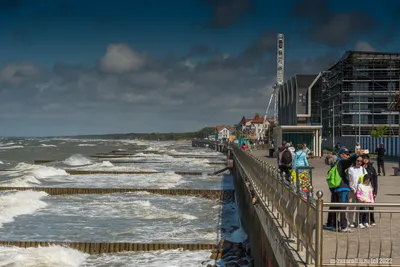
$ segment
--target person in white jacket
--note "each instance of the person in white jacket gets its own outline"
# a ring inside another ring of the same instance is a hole
[[[362,165],[363,161],[361,157],[358,157],[356,161],[353,166],[348,169],[348,174],[350,187],[349,198],[349,203],[357,203],[357,199],[356,194],[358,183],[360,176],[367,173],[365,169]],[[350,222],[349,226],[355,228],[358,224],[358,214],[354,212],[349,212],[348,215],[348,222]],[[349,210],[354,210],[357,208],[353,207],[350,207]]]

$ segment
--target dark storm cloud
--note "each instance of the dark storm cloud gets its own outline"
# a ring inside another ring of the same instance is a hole
[[[198,45],[194,45],[189,51],[185,57],[202,56],[208,56],[216,51],[216,50],[209,46],[204,44],[196,44]]]
[[[38,67],[30,63],[8,65],[0,69],[0,84],[17,86],[21,85],[33,95],[29,97],[29,105],[18,105],[14,107],[16,116],[39,118],[49,116],[62,119],[67,115],[90,119],[99,118],[100,114],[115,114],[126,113],[124,120],[136,119],[136,123],[146,125],[150,117],[158,127],[170,127],[167,121],[179,121],[178,125],[210,125],[221,123],[234,123],[244,115],[265,111],[276,77],[276,57],[275,53],[276,33],[267,31],[249,44],[241,53],[235,56],[216,52],[212,49],[199,46],[192,50],[193,54],[207,54],[212,51],[210,55],[204,57],[200,62],[187,58],[183,59],[177,55],[170,54],[160,58],[150,54],[144,54],[125,44],[113,44],[105,48],[105,55],[99,59],[99,64],[90,67],[59,62],[39,80],[35,78],[39,72]],[[285,79],[294,74],[311,73],[316,74],[338,57],[327,54],[323,56],[294,61],[286,60]],[[21,98],[21,90],[6,91]]]
[[[389,24],[385,27],[382,27],[383,35],[379,38],[377,38],[377,42],[381,45],[384,46],[389,44],[394,41],[394,39],[398,34],[398,30],[400,26],[400,5],[398,2],[392,1],[394,2],[389,2],[386,6],[385,4],[386,9],[386,13],[390,20]]]
[[[12,35],[15,41],[18,43],[25,45],[32,45],[33,43],[33,41],[31,39],[27,30],[20,28],[19,29],[15,29],[12,31]]]
[[[370,15],[362,11],[342,12],[338,12],[332,9],[329,1],[309,0],[294,0],[292,11],[293,15],[308,22],[309,26],[307,31],[307,35],[309,39],[315,42],[331,46],[341,46],[360,35],[369,33],[377,24],[374,18]]]
[[[258,38],[251,42],[249,44],[239,55],[235,56],[227,55],[220,53],[216,53],[209,57],[209,60],[198,64],[197,68],[207,71],[211,70],[230,69],[250,69],[260,64],[263,64],[264,61],[270,57],[275,57],[277,33],[272,30],[268,30],[260,35]]]
[[[58,5],[57,5],[55,9],[49,11],[39,10],[35,13],[36,17],[43,19],[58,18],[64,18],[72,16],[75,8],[71,3],[70,3],[65,2]]]
[[[0,11],[4,10],[5,11],[10,10],[17,9],[24,5],[24,4],[28,2],[29,1],[23,0],[0,0]]]
[[[201,0],[205,3],[210,7],[212,16],[210,26],[213,28],[225,28],[233,25],[239,20],[248,14],[254,9],[254,0]]]

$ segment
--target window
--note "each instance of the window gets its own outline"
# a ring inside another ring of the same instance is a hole
[[[279,40],[278,45],[279,49],[282,49],[283,47],[283,40]]]
[[[353,83],[352,86],[352,91],[369,91],[369,83]]]

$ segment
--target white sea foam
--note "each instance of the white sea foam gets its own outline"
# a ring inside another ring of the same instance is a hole
[[[50,144],[41,144],[42,147],[58,147],[56,145]]]
[[[116,254],[107,254],[91,256],[86,260],[85,264],[92,266],[117,266],[134,267],[138,266],[155,267],[179,267],[183,266],[188,267],[195,267],[206,266],[206,264],[201,263],[210,259],[211,251],[184,251],[180,249],[175,250],[165,250],[145,252],[128,252]]]
[[[15,149],[19,148],[23,148],[25,147],[20,145],[17,145],[13,146],[0,146],[0,150]]]
[[[103,161],[101,165],[103,167],[113,167],[114,165],[109,161]]]
[[[71,156],[65,160],[64,159],[64,164],[71,166],[79,166],[92,164],[92,161],[89,159],[85,157],[80,154],[76,154]]]
[[[135,211],[133,212],[141,215],[139,216],[145,219],[175,219],[194,220],[198,219],[197,217],[189,214],[176,212],[177,211],[165,210],[167,209],[158,208],[151,204],[151,202],[147,200],[143,201],[144,200],[138,200],[130,203],[129,206]]]
[[[52,246],[50,247],[27,248],[9,247],[0,247],[0,266],[14,267],[18,267],[22,266],[27,267],[32,267],[36,266],[49,267],[57,266],[62,267],[77,267],[82,266],[86,259],[89,255],[83,253],[73,249],[57,246]]]
[[[30,214],[34,213],[37,209],[43,208],[48,205],[40,199],[44,197],[48,195],[48,194],[44,192],[26,191],[18,191],[16,192],[3,192],[0,196],[0,211],[1,209],[0,218],[0,228],[5,223],[9,223],[13,221],[15,217],[25,214]]]
[[[14,167],[12,171],[3,172],[3,176],[4,175],[9,178],[0,183],[0,184],[10,186],[18,186],[22,187],[27,186],[31,186],[31,184],[41,184],[41,179],[46,179],[51,177],[60,176],[66,176],[70,175],[64,171],[66,170],[59,169],[52,167],[40,165],[36,165],[24,163],[20,163]]]
[[[98,145],[95,144],[78,144],[78,146],[83,147],[93,147]]]
[[[46,178],[46,182],[68,182],[70,187],[95,187],[99,188],[104,187],[111,187],[116,188],[125,187],[148,188],[156,188],[165,189],[174,188],[186,182],[181,175],[176,174],[172,172],[166,173],[144,174],[137,174],[133,175],[129,174],[120,174],[116,175],[102,174],[74,175],[53,177]],[[89,168],[89,170],[114,170],[118,167],[100,167],[96,168]],[[78,169],[88,169],[83,167]],[[92,165],[88,167],[94,166]]]
[[[4,164],[4,162],[2,161],[0,161],[0,164]]]
[[[188,152],[178,151],[174,149],[170,150],[169,149],[168,153],[174,155],[190,155],[207,156],[212,156],[210,157],[218,156],[222,156],[222,154],[221,153],[209,150],[195,150]]]

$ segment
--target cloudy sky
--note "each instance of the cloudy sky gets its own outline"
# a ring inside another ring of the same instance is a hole
[[[73,1],[61,0],[0,0],[0,136],[43,136],[104,133],[194,131],[206,126],[237,123],[243,115],[252,116],[256,111],[264,115],[276,74],[276,33],[285,33],[285,75],[317,73],[331,64],[347,50],[399,51],[400,5],[393,1],[385,1],[385,5],[378,5],[376,0],[353,1],[285,0],[271,2],[263,0],[88,0]]]

